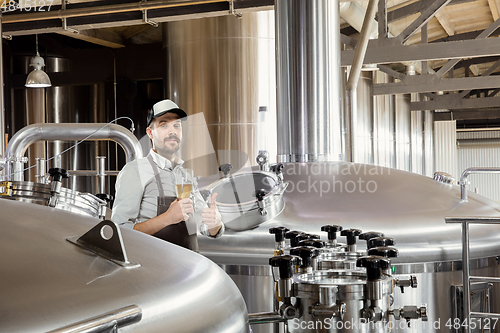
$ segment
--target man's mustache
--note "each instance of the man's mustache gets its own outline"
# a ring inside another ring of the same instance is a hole
[[[178,142],[179,142],[179,139],[175,136],[171,136],[167,138],[163,141],[165,141],[174,140]]]

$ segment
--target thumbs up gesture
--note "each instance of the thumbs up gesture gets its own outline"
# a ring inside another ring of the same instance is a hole
[[[211,198],[211,203],[209,208],[204,208],[202,214],[202,222],[207,226],[211,235],[216,235],[221,227],[221,216],[218,210],[216,205],[216,201],[217,193],[214,193]]]

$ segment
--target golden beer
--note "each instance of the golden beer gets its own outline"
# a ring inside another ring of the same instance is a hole
[[[189,198],[191,194],[193,184],[178,184],[176,185],[176,189],[177,199],[179,200],[187,198]]]

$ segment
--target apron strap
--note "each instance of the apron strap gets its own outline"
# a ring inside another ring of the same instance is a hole
[[[148,160],[153,170],[153,171],[157,185],[159,192],[159,197],[164,197],[164,192],[161,179],[160,177],[158,168],[156,164],[153,159],[151,154],[150,153],[147,157]]]

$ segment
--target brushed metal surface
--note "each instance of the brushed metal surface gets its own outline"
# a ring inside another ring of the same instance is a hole
[[[472,193],[468,202],[460,202],[460,187],[435,182],[430,178],[403,171],[368,165],[339,162],[323,163],[291,163],[284,166],[284,182],[290,182],[284,194],[285,207],[282,213],[274,219],[260,225],[255,229],[240,233],[229,232],[218,242],[209,242],[204,239],[200,240],[201,251],[222,264],[267,265],[267,259],[274,249],[274,239],[268,233],[269,228],[278,225],[310,233],[320,234],[325,241],[327,236],[319,231],[323,224],[339,224],[346,228],[357,228],[365,231],[374,230],[396,239],[400,257],[393,259],[393,263],[415,263],[439,261],[453,261],[461,259],[460,234],[460,226],[445,225],[445,216],[496,216],[500,215],[500,205],[483,197]],[[499,226],[487,226],[471,226],[471,258],[489,257],[496,256],[500,249],[500,245],[497,240],[500,235]],[[344,243],[344,238],[340,236],[340,241]]]
[[[181,150],[181,156],[198,175],[206,176],[216,173],[220,164],[231,163],[234,171],[244,166],[254,165],[257,154],[257,131],[259,106],[267,106],[270,122],[275,125],[276,101],[275,86],[274,11],[247,12],[240,20],[233,15],[163,23],[163,43],[167,60],[165,79],[167,85],[166,96],[173,100],[190,115],[203,113],[209,133],[209,138],[199,131],[190,131],[184,134],[185,141]],[[213,148],[211,153],[198,142],[211,141]],[[276,136],[269,135],[270,147],[276,147]],[[275,150],[269,155],[276,156]]]
[[[409,94],[399,94],[395,96],[395,122],[396,152],[396,168],[400,170],[411,171],[411,117],[410,104],[411,102]]]
[[[302,162],[322,160],[341,160],[341,137],[340,56],[339,12],[338,3],[326,0],[311,1],[307,0],[277,0],[275,4],[276,20],[276,49],[278,145],[278,161]]]
[[[251,173],[236,173],[213,183],[205,188],[212,193],[217,193],[217,206],[223,222],[227,228],[239,231],[251,229],[257,225],[274,218],[281,213],[284,204],[282,195],[286,188],[286,184],[284,184],[276,174],[259,170]],[[264,191],[265,195],[260,204],[257,198],[256,191]]]
[[[83,193],[65,188],[61,188],[59,194],[57,194],[57,202],[55,208],[93,217],[99,217],[100,210],[100,206],[106,203],[102,200],[89,193]],[[32,203],[48,206],[50,198],[52,197],[51,190],[51,185],[24,181],[11,181],[13,182],[8,182],[10,191],[7,196],[4,192],[0,197],[2,199],[6,199]]]
[[[411,111],[411,138],[412,150],[411,148],[412,156],[411,160],[412,162],[412,167],[411,171],[418,174],[424,174],[424,149],[423,151],[424,143],[423,124],[424,118],[424,111]],[[413,96],[411,101],[414,101]]]
[[[396,158],[395,149],[396,145],[395,118],[395,95],[383,95],[381,96],[374,96],[374,121],[373,126],[374,148],[374,164],[386,167],[396,168]],[[380,71],[378,71],[373,73],[375,83],[388,83],[394,81],[392,77]]]
[[[0,200],[1,219],[0,236],[0,246],[6,255],[2,261],[2,283],[0,289],[2,295],[0,332],[46,332],[131,305],[137,305],[142,311],[142,321],[123,328],[119,332],[204,332],[248,332],[248,319],[246,307],[239,291],[226,274],[211,261],[198,254],[147,235],[126,228],[121,231],[129,259],[139,262],[142,267],[129,269],[123,268],[107,260],[85,251],[65,239],[70,236],[81,235],[99,222],[99,220],[42,206],[7,200]]]
[[[423,149],[424,149],[423,153],[424,157],[424,176],[432,177],[435,171],[434,166],[434,110],[425,110],[424,113],[424,144]]]
[[[233,280],[237,276],[259,286],[256,290],[273,290],[272,277],[266,277],[260,270],[240,268],[259,265],[265,266],[273,253],[275,245],[273,236],[267,232],[270,227],[279,226],[321,235],[322,240],[327,240],[326,234],[320,231],[321,226],[327,224],[338,224],[346,228],[356,228],[365,231],[377,231],[395,239],[399,257],[392,259],[395,273],[400,277],[417,276],[419,288],[407,289],[403,295],[396,289],[395,306],[428,304],[429,323],[416,322],[408,332],[448,332],[446,322],[452,315],[451,289],[453,284],[461,284],[461,229],[459,225],[445,224],[444,217],[449,216],[500,216],[500,204],[472,193],[468,202],[461,202],[459,186],[444,184],[427,177],[404,171],[374,166],[341,162],[320,163],[287,163],[284,169],[284,181],[289,183],[284,195],[285,209],[279,216],[249,231],[239,232],[229,231],[215,243],[200,238],[200,251],[219,264],[240,265],[239,270],[225,265],[232,273]],[[500,272],[496,258],[500,252],[500,227],[495,225],[472,225],[471,230],[471,275],[499,276]],[[274,310],[269,300],[260,302],[252,293],[243,292],[245,299],[253,303],[252,312],[266,312]],[[492,297],[492,311],[500,312],[498,301]],[[440,324],[440,329],[432,327],[432,323]],[[493,295],[497,295],[499,288],[492,290]],[[365,245],[359,241],[358,247],[362,249]],[[395,332],[407,332],[397,327]],[[345,242],[344,237],[339,237],[339,242]],[[272,300],[273,291],[267,295]]]
[[[353,153],[355,162],[359,163],[374,164],[374,139],[373,135],[374,129],[374,100],[372,94],[372,89],[373,81],[372,72],[361,72],[357,86],[357,109],[352,111],[356,113],[355,135],[357,136],[356,141],[356,145]]]

